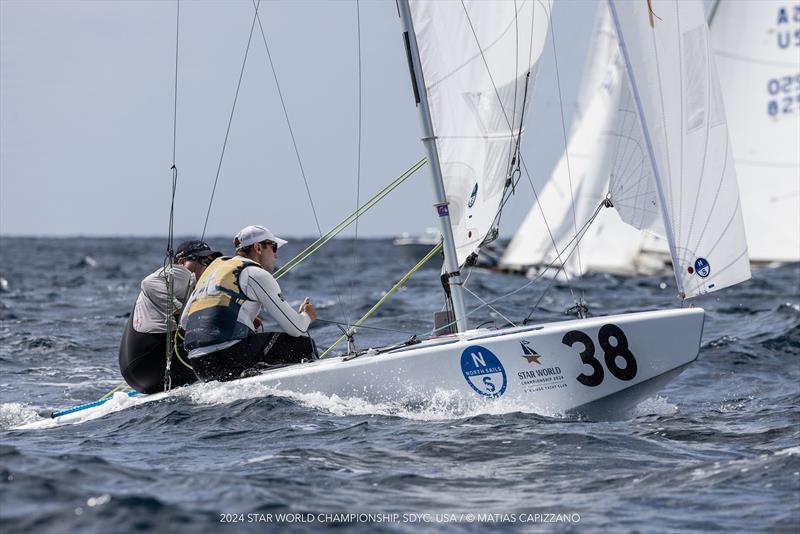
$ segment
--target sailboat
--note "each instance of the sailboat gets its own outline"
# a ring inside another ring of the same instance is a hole
[[[613,21],[606,5],[601,3],[598,9],[571,130],[569,143],[548,180],[504,252],[499,265],[501,270],[534,276],[550,274],[567,278],[584,274],[589,268],[616,274],[628,274],[641,246],[641,232],[624,223],[614,209],[602,209],[571,254],[571,244],[579,230],[592,216],[594,211],[606,197],[613,159],[609,156],[615,144],[609,133],[614,128],[621,89],[627,82]]]
[[[729,0],[718,0],[711,13],[712,43],[725,99],[735,163],[741,194],[750,258],[756,264],[800,262],[800,6],[778,0],[758,2],[736,2]]]
[[[426,403],[445,392],[467,403],[508,402],[517,409],[546,414],[578,414],[592,418],[621,418],[641,400],[655,393],[698,357],[705,311],[688,307],[495,329],[471,328],[464,304],[460,269],[483,243],[495,235],[499,211],[521,157],[519,152],[535,70],[545,42],[551,5],[550,1],[486,2],[444,2],[437,0],[398,0],[414,97],[433,179],[434,207],[443,240],[447,308],[452,320],[438,329],[448,334],[276,368],[236,382],[242,387],[260,385],[298,393],[319,393],[376,402]],[[609,2],[630,82],[629,93],[636,105],[640,135],[646,142],[650,172],[642,173],[640,185],[626,184],[612,191],[612,199],[623,220],[664,229],[669,240],[682,299],[690,298],[748,279],[749,269],[736,185],[713,62],[709,54],[701,1],[653,1],[663,20],[654,22],[645,2]],[[133,405],[156,401],[172,393],[131,396],[121,393],[102,405],[68,410],[34,426],[78,422]],[[673,44],[678,38],[692,54],[686,57]],[[629,186],[646,190],[650,195],[628,195]],[[703,172],[714,179],[700,182]]]
[[[710,10],[711,43],[719,73],[719,81],[726,104],[728,123],[741,197],[750,258],[752,265],[766,265],[800,261],[800,141],[800,106],[792,99],[800,88],[797,42],[791,42],[791,35],[800,28],[800,19],[781,0],[755,2],[717,0]],[[606,195],[611,175],[628,172],[641,157],[620,151],[615,139],[624,134],[631,102],[620,102],[620,92],[626,75],[617,50],[607,44],[616,40],[609,10],[601,3],[579,98],[569,146],[502,257],[501,269],[534,274],[549,264],[562,269],[568,278],[595,271],[623,275],[656,273],[671,268],[667,242],[652,233],[639,232],[621,222],[614,210],[602,210],[586,232],[575,253],[562,265],[560,253]],[[553,237],[539,231],[548,223]]]

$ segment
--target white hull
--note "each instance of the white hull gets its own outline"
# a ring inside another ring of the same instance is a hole
[[[238,381],[244,388],[246,384],[266,385],[278,391],[335,395],[341,398],[360,398],[372,403],[400,402],[407,403],[424,403],[443,393],[455,394],[463,404],[501,401],[523,410],[548,415],[575,413],[598,419],[621,418],[641,400],[654,394],[698,356],[705,312],[699,308],[647,312],[567,321],[493,331],[479,330],[430,340],[423,343],[380,354],[367,354],[351,359],[339,357],[279,368]],[[124,408],[161,399],[168,393],[128,398],[123,394],[104,405],[29,424],[22,428],[44,427],[93,419]],[[615,335],[622,332],[635,364],[635,371],[622,356],[614,358],[614,352],[625,353]],[[587,335],[594,350],[583,345]]]

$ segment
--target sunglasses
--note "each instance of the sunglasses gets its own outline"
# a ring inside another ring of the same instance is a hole
[[[263,241],[259,243],[264,247],[269,247],[272,249],[273,253],[277,254],[278,248],[278,244],[270,241]]]
[[[189,261],[194,261],[203,265],[208,266],[214,259],[210,256],[202,256],[202,257],[194,255],[188,255],[181,258]]]

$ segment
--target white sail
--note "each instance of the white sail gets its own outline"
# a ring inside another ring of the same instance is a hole
[[[610,161],[607,156],[609,143],[615,143],[606,132],[615,119],[620,88],[625,82],[616,36],[606,4],[600,4],[572,125],[568,146],[528,214],[506,249],[501,262],[503,268],[515,270],[525,269],[531,266],[563,265],[568,275],[579,275],[594,268],[605,271],[625,272],[639,248],[639,233],[621,222],[618,215],[611,210],[602,210],[580,242],[579,248],[567,258],[575,245],[577,233],[589,220],[607,193]]]
[[[650,180],[647,172],[643,172],[638,191],[627,181],[611,181],[612,200],[625,221],[639,228],[656,228],[654,212],[661,211],[665,237],[669,243],[679,290],[685,298],[730,286],[750,277],[749,261],[733,160],[719,83],[709,41],[703,6],[700,0],[654,0],[646,2],[620,2],[609,0],[627,69],[631,91],[655,180]]]
[[[516,2],[495,2],[448,0],[414,0],[409,2],[446,194],[458,264],[462,264],[480,245],[493,226],[512,164],[518,137],[523,130],[537,65],[546,38],[550,1],[520,0]]]
[[[717,7],[711,25],[711,41],[723,91],[734,158],[742,199],[742,206],[750,256],[753,261],[800,261],[800,3],[777,0],[764,0],[757,2],[723,1]]]

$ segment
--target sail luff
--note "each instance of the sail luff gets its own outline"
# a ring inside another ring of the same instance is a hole
[[[630,88],[639,116],[642,131],[645,141],[649,158],[651,163],[662,214],[663,223],[672,259],[675,266],[674,273],[678,289],[682,298],[685,294],[682,280],[678,270],[680,265],[676,249],[674,232],[671,218],[658,163],[656,159],[653,144],[639,90],[633,70],[625,39],[616,9],[615,0],[607,0],[610,12],[614,23],[618,38],[620,50],[624,60]]]
[[[449,212],[449,204],[446,194],[439,156],[435,141],[433,125],[418,47],[408,0],[398,0],[398,8],[406,33],[406,43],[413,79],[414,88],[423,136],[422,140],[428,154],[428,159],[432,173],[436,208],[443,240],[445,261],[445,269],[458,331],[462,332],[468,330],[468,326],[459,271],[459,265]]]

